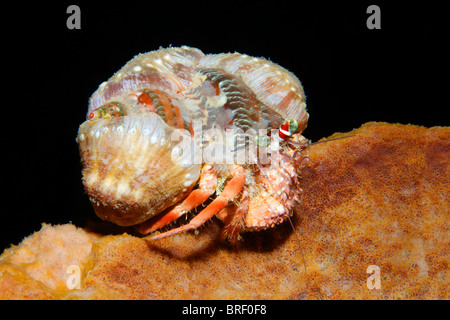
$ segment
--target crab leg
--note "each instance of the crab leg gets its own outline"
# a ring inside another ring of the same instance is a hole
[[[235,211],[231,214],[225,217],[223,221],[225,225],[222,234],[222,239],[228,238],[232,244],[236,244],[240,237],[240,233],[242,232],[244,225],[244,219],[247,214],[249,207],[249,196],[248,191],[244,188],[241,198],[240,197],[239,205]]]
[[[238,196],[242,189],[244,185],[245,181],[245,172],[243,167],[239,166],[235,171],[233,178],[228,182],[222,193],[203,210],[187,224],[182,226],[157,235],[149,238],[148,240],[154,240],[163,238],[184,232],[190,230],[196,229],[216,214],[228,204],[228,202],[232,200]]]
[[[203,168],[199,183],[199,188],[192,191],[186,199],[180,204],[176,206],[157,220],[152,219],[145,222],[136,228],[137,231],[144,235],[154,231],[170,223],[206,201],[215,191],[217,184],[217,174],[209,164]]]

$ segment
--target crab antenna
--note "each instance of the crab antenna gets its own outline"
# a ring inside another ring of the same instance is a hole
[[[288,214],[288,219],[291,226],[293,230],[293,232],[297,240],[299,247],[299,249],[301,254],[304,267],[305,273],[307,272],[306,261],[303,252],[300,240],[297,234],[293,223],[289,215]]]
[[[330,139],[319,141],[314,142],[309,144],[309,145],[313,145],[321,143],[333,141],[338,140],[344,139],[356,136],[354,135],[348,135],[350,136],[346,136],[337,138]]]

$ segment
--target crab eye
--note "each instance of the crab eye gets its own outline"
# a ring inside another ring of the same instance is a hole
[[[290,118],[286,120],[285,119],[284,125],[287,121],[289,124],[289,125],[288,129],[290,134],[291,134],[295,133],[298,127],[298,123],[295,119],[291,118]]]
[[[259,147],[265,147],[269,146],[270,142],[270,137],[266,136],[257,136],[255,137],[256,143]]]
[[[289,118],[284,121],[279,130],[279,135],[281,139],[285,139],[295,133],[298,127],[298,123],[296,120],[292,118]]]

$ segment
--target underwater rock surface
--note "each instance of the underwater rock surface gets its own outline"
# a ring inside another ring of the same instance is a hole
[[[372,122],[348,133],[336,134],[328,138],[351,137],[310,146],[303,152],[310,157],[302,172],[301,184],[303,198],[292,219],[295,226],[295,235],[288,222],[270,230],[244,234],[244,240],[235,248],[220,241],[220,220],[214,219],[199,230],[199,234],[187,233],[149,243],[130,234],[107,235],[75,227],[71,224],[54,226],[43,224],[41,230],[26,238],[18,245],[6,249],[0,257],[0,299],[450,299],[450,228],[448,222],[450,218],[450,129],[446,127],[427,128],[416,126]],[[373,270],[378,267],[380,277]],[[372,287],[379,281],[379,289]]]

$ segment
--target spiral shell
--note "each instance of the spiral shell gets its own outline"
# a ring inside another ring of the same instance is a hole
[[[199,49],[184,47],[163,49],[136,56],[106,82],[102,83],[90,99],[86,121],[80,126],[77,139],[80,151],[83,170],[83,184],[98,216],[123,226],[138,224],[156,215],[184,199],[197,184],[204,162],[195,163],[195,148],[190,144],[172,140],[178,130],[192,136],[195,121],[200,122],[203,129],[216,128],[223,130],[236,127],[243,129],[277,129],[288,119],[295,119],[298,125],[297,132],[302,132],[307,124],[308,116],[303,88],[295,76],[281,67],[263,58],[254,58],[237,53],[204,55]]]
[[[292,118],[296,119],[300,125],[299,132],[303,131],[306,127],[309,115],[306,111],[306,102],[303,88],[297,77],[280,66],[265,59],[252,57],[237,53],[233,54],[221,54],[209,55],[201,60],[200,66],[206,66],[209,68],[218,68],[237,76],[248,86],[262,103],[281,115],[283,119]]]

